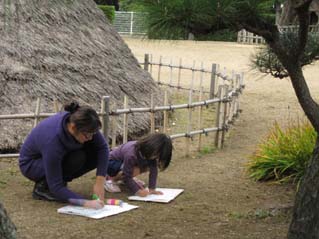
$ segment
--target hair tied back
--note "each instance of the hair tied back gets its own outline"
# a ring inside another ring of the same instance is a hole
[[[80,107],[78,102],[77,101],[73,101],[68,104],[64,106],[64,110],[70,112],[71,114],[77,111]]]

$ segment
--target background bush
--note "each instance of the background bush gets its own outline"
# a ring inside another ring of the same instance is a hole
[[[277,180],[281,182],[290,181],[299,181],[303,175],[313,151],[317,135],[315,131],[309,122],[298,122],[284,129],[276,123],[265,140],[260,144],[256,152],[251,158],[249,165],[249,172],[251,177],[257,180]]]
[[[115,10],[114,6],[106,5],[98,5],[99,8],[103,11],[105,15],[109,20],[112,23],[114,21],[115,15]]]

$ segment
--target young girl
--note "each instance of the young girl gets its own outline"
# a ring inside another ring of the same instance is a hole
[[[118,187],[116,182],[119,180],[123,180],[125,184],[133,194],[144,197],[150,194],[162,194],[162,192],[156,190],[156,184],[158,171],[158,167],[162,171],[166,169],[171,161],[172,153],[172,142],[170,138],[164,134],[160,133],[156,133],[147,136],[137,141],[131,141],[116,148],[110,152],[110,158],[107,171],[108,176],[105,185],[105,189],[110,192],[120,192],[120,188]],[[148,171],[149,171],[149,190],[145,189],[143,185],[133,177]]]

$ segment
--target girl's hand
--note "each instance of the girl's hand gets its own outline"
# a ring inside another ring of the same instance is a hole
[[[145,197],[151,193],[146,189],[141,189],[137,191],[136,194],[136,195],[141,197]]]
[[[158,195],[162,195],[164,194],[160,191],[156,191],[155,189],[149,189],[149,193],[152,194]]]
[[[104,207],[104,202],[100,200],[86,200],[83,206],[89,208],[96,209],[100,209]]]

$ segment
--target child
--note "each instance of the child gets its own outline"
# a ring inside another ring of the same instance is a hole
[[[118,187],[116,181],[123,180],[125,184],[133,194],[144,197],[150,194],[162,194],[162,192],[156,190],[156,184],[158,171],[158,167],[162,171],[166,169],[171,161],[172,153],[172,142],[170,138],[164,134],[160,133],[156,133],[147,136],[137,141],[131,141],[116,148],[110,152],[110,157],[107,172],[107,179],[105,183],[105,189],[110,192],[120,192],[120,188]],[[149,190],[145,189],[143,184],[133,177],[149,171]]]

